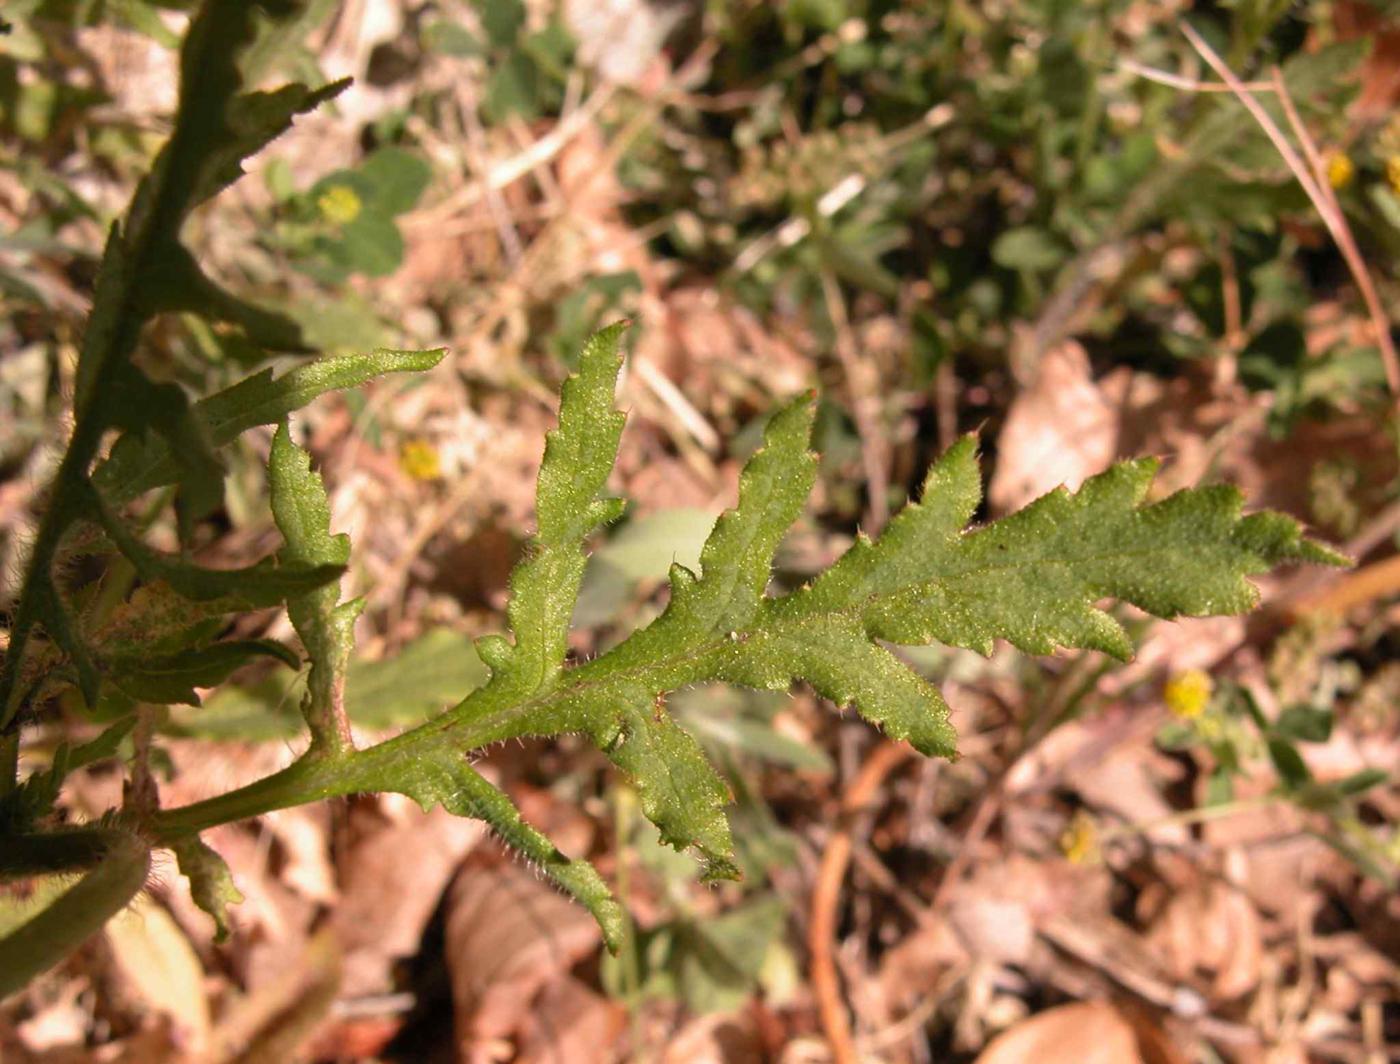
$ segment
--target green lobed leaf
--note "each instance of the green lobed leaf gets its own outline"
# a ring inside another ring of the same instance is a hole
[[[206,132],[207,140],[200,150],[201,164],[193,195],[194,204],[205,202],[243,176],[242,162],[269,144],[289,129],[295,117],[308,112],[343,92],[351,83],[351,79],[344,78],[313,90],[304,85],[292,83],[270,92],[251,92],[232,97],[227,105],[220,124]]]
[[[426,811],[439,803],[451,813],[483,820],[508,844],[591,912],[599,924],[608,948],[615,952],[622,942],[623,913],[595,868],[585,860],[570,859],[536,829],[527,823],[507,796],[474,770],[460,753],[440,746],[428,757],[412,767],[412,778],[400,781],[393,789],[409,796]]]
[[[1147,504],[1155,461],[1126,462],[1088,481],[1075,494],[1059,489],[993,525],[967,529],[982,497],[973,438],[956,443],[930,470],[919,502],[906,507],[874,542],[862,534],[845,556],[810,584],[789,594],[768,594],[773,555],[812,485],[815,462],[807,449],[812,423],[812,398],[804,396],[774,417],[757,452],[741,472],[738,506],[719,517],[700,554],[699,573],[672,565],[670,602],[660,617],[599,657],[566,668],[568,626],[584,568],[583,538],[621,510],[617,500],[600,498],[614,459],[623,418],[614,405],[619,326],[595,336],[563,391],[559,429],[550,434],[538,486],[539,531],[513,576],[509,617],[514,638],[486,637],[476,645],[493,678],[449,712],[382,745],[357,753],[296,783],[318,797],[367,789],[394,790],[484,820],[596,913],[611,944],[616,942],[617,908],[591,866],[567,858],[522,820],[507,798],[470,770],[464,755],[495,742],[524,735],[586,734],[637,782],[643,808],[672,846],[697,848],[710,876],[734,875],[724,783],[664,706],[666,694],[716,680],[781,691],[800,679],[926,753],[954,756],[955,738],[941,694],[883,644],[943,642],[988,652],[997,638],[1034,652],[1081,646],[1128,657],[1132,642],[1100,603],[1114,597],[1162,617],[1243,611],[1258,597],[1247,577],[1287,561],[1345,563],[1338,554],[1304,539],[1296,521],[1271,513],[1242,516],[1239,493],[1227,487],[1202,487]],[[215,803],[162,815],[166,826],[214,823]],[[1300,759],[1270,744],[1281,773],[1296,785],[1306,771]]]
[[[1286,561],[1343,562],[1340,556],[1303,539],[1297,523],[1278,514],[1241,515],[1241,496],[1233,487],[1215,486],[1182,491],[1152,505],[1143,505],[1158,463],[1150,459],[1122,463],[1087,481],[1076,494],[1060,488],[990,526],[965,532],[960,529],[981,496],[973,442],[969,437],[953,447],[931,471],[921,503],[906,507],[876,544],[861,541],[807,590],[792,596],[777,610],[785,619],[838,611],[857,618],[871,636],[898,643],[923,644],[936,641],[989,653],[994,639],[1002,638],[1031,653],[1050,653],[1058,646],[1098,649],[1122,659],[1131,656],[1132,644],[1119,624],[1095,604],[1106,597],[1125,601],[1162,618],[1238,613],[1253,606],[1259,594],[1246,578]]]
[[[733,860],[733,844],[725,807],[731,798],[729,789],[711,766],[696,740],[675,722],[659,701],[644,700],[623,710],[617,738],[604,749],[609,758],[635,780],[644,813],[660,830],[662,841],[680,850],[693,845],[703,856],[706,880],[740,878]]]
[[[299,324],[283,313],[250,303],[234,295],[208,277],[188,250],[177,244],[166,248],[148,275],[148,283],[153,290],[150,300],[151,309],[163,312],[192,312],[211,322],[226,322],[239,326],[250,343],[272,350],[305,352],[309,346]]]
[[[189,543],[196,522],[214,511],[222,504],[225,471],[203,426],[194,415],[187,396],[177,384],[152,382],[137,366],[120,366],[112,373],[113,405],[118,412],[112,419],[112,426],[150,437],[160,437],[166,441],[174,460],[177,488],[176,507],[181,543]]]
[[[108,677],[119,689],[132,698],[155,704],[201,704],[195,688],[210,688],[221,684],[235,671],[259,657],[273,657],[295,668],[300,663],[295,655],[279,642],[265,639],[220,641],[204,646],[193,646],[169,654],[108,661]]]
[[[839,706],[852,705],[864,718],[880,726],[891,740],[907,740],[920,752],[930,756],[955,757],[957,739],[949,720],[949,708],[937,689],[883,647],[871,641],[866,631],[846,617],[825,615],[793,623],[779,623],[737,640],[719,656],[719,675],[727,681],[763,689],[784,690],[799,678],[811,684],[819,693]]]
[[[716,679],[779,691],[799,679],[927,754],[954,756],[956,741],[941,694],[879,642],[922,644],[939,641],[989,652],[996,638],[1042,654],[1061,646],[1089,647],[1127,658],[1133,649],[1125,631],[1098,603],[1110,596],[1163,616],[1241,611],[1253,604],[1257,593],[1245,577],[1287,560],[1335,562],[1338,556],[1303,539],[1295,522],[1279,515],[1241,516],[1239,495],[1230,488],[1203,488],[1144,505],[1156,463],[1128,461],[1087,482],[1077,493],[1054,491],[1019,513],[980,529],[966,530],[982,493],[974,439],[960,441],[930,469],[920,502],[904,508],[876,543],[861,535],[846,556],[808,587],[778,599],[765,596],[773,553],[802,506],[815,471],[807,447],[812,405],[806,397],[779,413],[741,477],[739,507],[720,517],[701,554],[700,575],[673,566],[671,603],[661,618],[608,653],[568,674],[572,686],[554,704],[522,710],[490,738],[583,729],[637,780],[646,811],[672,845],[695,845],[711,870],[722,868],[729,854],[723,787],[697,746],[667,715],[661,696],[686,684]],[[591,483],[572,502],[577,510],[594,493]],[[489,643],[483,655],[502,651]]]
[[[527,557],[512,574],[509,620],[515,639],[513,647],[491,642],[478,648],[494,670],[493,682],[523,694],[549,687],[563,671],[569,626],[586,563],[582,542],[587,534],[622,515],[622,500],[598,497],[611,473],[625,416],[614,407],[614,394],[620,363],[619,344],[627,323],[619,322],[599,332],[585,345],[578,371],[563,384],[558,428],[549,433],[537,485],[537,532],[527,548]]]
[[[0,671],[0,723],[8,732],[25,696],[20,674],[34,635],[41,627],[72,660],[83,696],[91,705],[98,696],[100,677],[55,584],[54,569],[60,545],[73,522],[94,515],[90,470],[108,430],[123,427],[165,437],[172,462],[170,481],[180,485],[177,510],[182,537],[186,538],[196,518],[219,502],[223,478],[212,448],[178,387],[153,383],[134,364],[133,357],[145,326],[161,309],[161,291],[208,286],[180,243],[181,231],[192,209],[241,173],[241,161],[287,128],[294,115],[341,90],[344,83],[312,91],[296,84],[274,92],[239,95],[243,82],[236,58],[255,38],[261,13],[276,21],[297,13],[295,0],[251,0],[247,3],[213,2],[201,5],[191,20],[181,51],[179,104],[171,134],[136,190],[124,219],[111,226],[96,280],[93,307],[79,353],[73,388],[73,433],[54,479],[51,502],[40,523],[11,623],[9,644]]]
[[[137,587],[127,600],[114,607],[97,630],[88,634],[95,650],[103,660],[135,659],[153,654],[169,653],[187,646],[211,641],[224,625],[224,616],[242,607],[238,600],[211,600],[195,604],[163,582],[149,582]]]
[[[1076,494],[1061,490],[990,526],[967,530],[983,494],[974,438],[961,440],[930,469],[920,501],[905,508],[874,543],[862,534],[844,557],[807,587],[780,598],[766,596],[773,554],[803,505],[815,474],[815,458],[806,451],[812,424],[812,400],[805,396],[776,415],[741,476],[739,505],[719,518],[701,553],[699,574],[673,565],[671,601],[661,618],[598,659],[550,679],[565,686],[556,697],[502,716],[486,739],[583,730],[636,780],[645,811],[673,846],[695,845],[713,876],[732,873],[725,788],[692,738],[671,719],[662,701],[666,692],[716,678],[757,688],[783,690],[799,679],[929,755],[955,756],[956,741],[946,704],[937,689],[880,643],[944,643],[989,652],[998,637],[1032,652],[1048,653],[1058,646],[1093,648],[1129,657],[1132,642],[1099,602],[1114,597],[1164,617],[1244,610],[1257,598],[1246,577],[1288,560],[1335,562],[1339,557],[1303,539],[1296,523],[1277,514],[1242,516],[1236,491],[1212,486],[1144,504],[1156,466],[1152,461],[1126,462],[1087,482]],[[589,377],[587,366],[568,392],[541,484],[541,539],[572,546],[596,521],[590,509],[606,476],[602,460],[582,462],[573,413],[588,408],[598,429],[600,455],[614,451],[611,378]],[[563,659],[562,601],[578,586],[559,579],[561,611],[552,615],[552,668]],[[517,596],[538,594],[530,578],[544,567],[537,554],[527,561],[513,586]],[[538,603],[512,603],[513,628],[546,614]],[[490,664],[512,660],[505,643],[486,639],[479,648]]]
[[[741,474],[738,506],[719,517],[701,552],[699,578],[676,566],[672,572],[673,597],[667,624],[683,626],[690,635],[715,634],[740,628],[752,622],[770,578],[772,559],[783,536],[798,517],[814,482],[817,465],[816,456],[807,450],[815,412],[814,397],[809,394],[780,410],[771,420],[764,434],[764,445],[747,462]]]
[[[135,726],[136,720],[135,716],[127,716],[113,723],[92,739],[72,749],[66,759],[66,767],[69,772],[95,762],[116,756],[120,744]]]
[[[344,704],[344,674],[354,642],[353,626],[363,607],[363,600],[341,603],[338,579],[286,599],[288,615],[304,646],[311,664],[301,710],[311,730],[313,749],[331,751],[350,746],[349,726]],[[343,566],[349,562],[350,550],[349,536],[330,534],[330,503],[320,476],[311,469],[310,456],[293,443],[285,421],[275,433],[268,465],[273,517],[286,542],[278,554],[278,562],[295,567]]]
[[[80,421],[94,404],[104,404],[99,385],[115,367],[126,365],[136,340],[139,324],[160,307],[158,293],[188,270],[194,261],[179,245],[180,230],[192,209],[241,175],[241,162],[285,131],[295,116],[342,91],[349,83],[344,80],[315,91],[294,83],[274,92],[239,94],[243,81],[236,62],[239,51],[254,40],[259,8],[282,18],[294,11],[295,5],[267,0],[262,2],[203,4],[190,24],[180,56],[180,103],[173,132],[137,189],[124,224],[114,226],[100,269],[92,322],[85,336],[77,370],[74,405]],[[113,413],[111,403],[105,403],[104,414]]]
[[[43,818],[50,815],[63,783],[68,774],[86,765],[115,755],[119,746],[135,725],[137,719],[132,715],[115,722],[90,741],[75,747],[63,742],[56,747],[48,769],[32,771],[28,777],[0,797],[0,827],[9,835],[30,829]]]
[[[190,882],[192,897],[198,907],[213,917],[216,927],[216,941],[226,940],[229,930],[228,907],[242,901],[243,897],[234,883],[231,872],[222,858],[196,835],[192,834],[168,843],[175,856],[180,871]]]
[[[387,373],[427,371],[437,365],[445,355],[444,348],[426,351],[377,350],[373,352],[324,358],[302,365],[275,377],[271,369],[263,370],[218,393],[194,404],[194,412],[215,448],[227,444],[250,428],[277,423],[324,393],[358,386]],[[114,444],[109,458],[94,471],[93,480],[105,499],[114,505],[126,502],[145,491],[174,482],[179,471],[166,440],[157,436],[127,433]]]
[[[240,569],[214,570],[187,563],[180,557],[159,552],[145,544],[92,489],[88,497],[94,517],[144,580],[164,582],[180,595],[197,602],[228,600],[244,609],[280,605],[289,598],[338,580],[346,566],[338,563],[273,565],[270,558]]]
[[[753,620],[770,578],[772,558],[783,535],[798,515],[815,478],[816,460],[806,449],[815,409],[809,394],[776,413],[765,431],[764,446],[750,458],[741,474],[739,507],[721,514],[701,551],[699,577],[678,564],[671,569],[672,601],[662,619],[652,626],[651,640],[692,641],[729,633]],[[631,699],[619,699],[614,692],[594,696],[591,713],[600,720],[591,730],[596,743],[635,781],[645,813],[660,830],[663,841],[679,849],[694,846],[703,858],[706,879],[739,878],[725,809],[730,792],[706,758],[698,743],[669,716],[659,690],[641,690]]]

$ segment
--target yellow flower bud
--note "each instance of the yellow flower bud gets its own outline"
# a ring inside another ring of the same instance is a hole
[[[1164,687],[1164,699],[1168,708],[1174,716],[1185,719],[1194,719],[1200,717],[1208,705],[1213,691],[1213,683],[1209,675],[1199,669],[1191,669],[1173,676]]]
[[[362,202],[355,190],[347,185],[335,184],[326,189],[317,200],[317,206],[322,216],[327,220],[340,225],[348,224],[361,214]]]
[[[1351,159],[1345,152],[1334,150],[1327,155],[1326,162],[1326,173],[1328,181],[1333,189],[1341,189],[1347,186],[1353,179],[1355,175],[1355,167]]]
[[[404,443],[400,449],[399,464],[404,473],[413,479],[423,481],[433,481],[439,479],[442,475],[440,459],[437,449],[428,442],[420,440],[412,440]]]
[[[1386,161],[1386,174],[1388,183],[1391,189],[1395,194],[1400,195],[1400,155],[1390,155]]]
[[[1099,863],[1101,859],[1098,830],[1093,818],[1082,809],[1076,812],[1060,837],[1059,844],[1061,851],[1070,862],[1077,865],[1090,865]]]

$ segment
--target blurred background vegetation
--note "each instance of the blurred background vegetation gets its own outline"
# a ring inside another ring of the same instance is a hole
[[[349,591],[368,597],[347,692],[356,727],[382,733],[438,712],[485,678],[470,638],[500,628],[506,577],[530,526],[531,488],[554,391],[589,331],[620,316],[635,318],[623,397],[632,414],[616,487],[636,505],[594,554],[577,617],[583,656],[654,616],[669,563],[692,563],[774,401],[811,386],[822,394],[818,502],[784,547],[779,581],[796,586],[909,497],[931,459],[963,432],[978,431],[991,475],[987,519],[1130,454],[1165,456],[1164,489],[1228,479],[1255,504],[1289,510],[1358,558],[1355,573],[1272,579],[1257,617],[1157,625],[1129,615],[1143,652],[1126,668],[1084,653],[1035,662],[1007,653],[919,652],[952,701],[966,756],[949,766],[882,756],[879,737],[799,691],[788,697],[696,689],[672,708],[729,772],[745,882],[702,889],[690,859],[665,850],[602,758],[568,742],[500,750],[487,765],[535,821],[599,860],[633,909],[634,940],[618,959],[602,956],[593,926],[464,825],[375,798],[221,829],[217,841],[248,896],[234,940],[218,947],[174,874],[161,875],[138,916],[0,1011],[5,1059],[231,1060],[1081,1061],[1110,1045],[1113,1060],[1378,1061],[1400,1058],[1400,907],[1396,897],[1400,679],[1396,375],[1389,323],[1400,304],[1400,4],[1341,2],[702,0],[309,0],[294,33],[265,34],[244,62],[252,82],[357,80],[253,163],[253,174],[196,216],[189,238],[211,275],[297,321],[310,351],[448,345],[438,371],[321,401],[297,421],[331,486],[336,525],[356,543]],[[186,5],[135,0],[9,0],[0,47],[0,557],[9,601],[44,485],[65,440],[65,402],[103,238],[168,131]],[[169,715],[161,736],[166,802],[204,797],[284,763],[303,679],[272,665]],[[248,329],[171,315],[141,345],[146,372],[205,396],[271,363]],[[273,542],[263,474],[269,435],[249,434],[231,455],[227,505],[198,529],[200,556],[232,564]],[[1303,179],[1207,58],[1232,70],[1303,161]],[[120,774],[96,767],[64,798],[74,817],[105,806]],[[90,733],[100,719],[72,700],[45,708],[49,740]],[[240,620],[245,636],[288,633],[283,616]],[[107,573],[95,592],[119,600],[132,575]]]

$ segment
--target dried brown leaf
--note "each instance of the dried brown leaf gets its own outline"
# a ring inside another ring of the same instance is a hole
[[[1040,359],[1034,381],[1013,400],[998,440],[998,461],[988,489],[988,502],[997,513],[1010,513],[1062,484],[1075,491],[1085,479],[1107,467],[1116,455],[1119,413],[1092,378],[1087,352],[1078,342],[1070,340],[1046,352]]]
[[[392,966],[396,959],[417,953],[424,930],[451,877],[465,855],[473,849],[485,832],[482,823],[453,816],[439,807],[426,815],[409,801],[383,795],[379,802],[394,814],[354,844],[341,863],[342,896],[332,920],[343,951],[343,993],[354,996],[388,991],[392,986]]]
[[[210,1014],[204,991],[202,966],[189,941],[166,910],[143,893],[105,926],[104,934],[124,996],[128,994],[137,999],[143,1008],[168,1017],[181,1043],[195,1054],[203,1052],[210,1034]]]
[[[1165,1033],[1145,1018],[1105,1002],[1082,1002],[1058,1007],[1035,1015],[994,1039],[977,1059],[976,1064],[1140,1064],[1185,1064],[1187,1058],[1171,1044]]]
[[[537,998],[548,984],[565,976],[570,966],[599,947],[600,931],[591,916],[524,868],[507,862],[489,866],[472,860],[451,888],[446,925],[446,957],[452,987],[459,1059],[472,1062],[489,1060],[493,1043],[525,1032],[533,1021]]]
[[[614,1059],[613,1046],[626,1023],[625,1008],[590,989],[578,979],[567,977],[546,983],[521,1027],[517,1061],[521,1064],[606,1064]]]
[[[1244,995],[1258,985],[1264,958],[1262,931],[1257,909],[1243,892],[1217,880],[1202,880],[1189,890],[1174,894],[1147,934],[1148,941],[1159,951],[1169,972],[1182,981],[1203,975],[1210,979],[1210,994],[1216,1000],[1230,1000]]]

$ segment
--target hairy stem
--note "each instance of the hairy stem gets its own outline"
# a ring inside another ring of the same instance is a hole
[[[105,248],[94,300],[94,310],[80,351],[73,408],[74,430],[54,482],[51,505],[40,523],[11,626],[9,643],[0,670],[0,731],[13,730],[21,704],[21,666],[36,629],[42,624],[77,664],[83,696],[90,704],[97,698],[97,674],[75,632],[70,630],[53,574],[59,548],[70,526],[86,515],[90,468],[105,432],[113,423],[117,411],[112,398],[137,346],[144,325],[159,310],[150,297],[151,277],[157,276],[199,189],[196,177],[203,162],[200,130],[221,120],[223,109],[239,82],[228,47],[248,36],[253,14],[241,0],[211,0],[194,24],[182,55],[181,104],[174,129],[156,167],[138,189],[123,225],[114,225]]]
[[[91,852],[94,843],[99,844],[101,857],[95,867],[76,884],[23,925],[0,940],[0,999],[22,988],[27,982],[62,961],[131,901],[147,880],[150,862],[150,844],[132,832],[112,827],[87,833],[79,832],[30,840],[41,850],[51,851],[60,842],[77,848],[67,855],[75,858]],[[12,840],[7,840],[5,859],[12,857]],[[46,852],[42,855],[53,861],[60,858],[60,853]]]
[[[103,826],[41,833],[12,835],[5,838],[4,847],[0,852],[0,882],[23,877],[91,868],[101,862],[111,849],[114,841],[114,830]]]
[[[279,772],[239,789],[190,805],[162,811],[153,818],[154,838],[163,843],[218,825],[310,802],[370,791],[403,791],[415,779],[415,765],[447,747],[464,756],[487,745],[530,733],[521,720],[538,716],[559,719],[571,701],[601,684],[640,682],[675,689],[715,673],[715,658],[732,642],[728,638],[711,640],[670,655],[628,654],[620,669],[614,663],[624,652],[636,649],[648,630],[641,631],[604,656],[566,673],[563,681],[543,693],[519,700],[489,684],[473,693],[456,708],[393,739],[347,755],[304,757]]]

